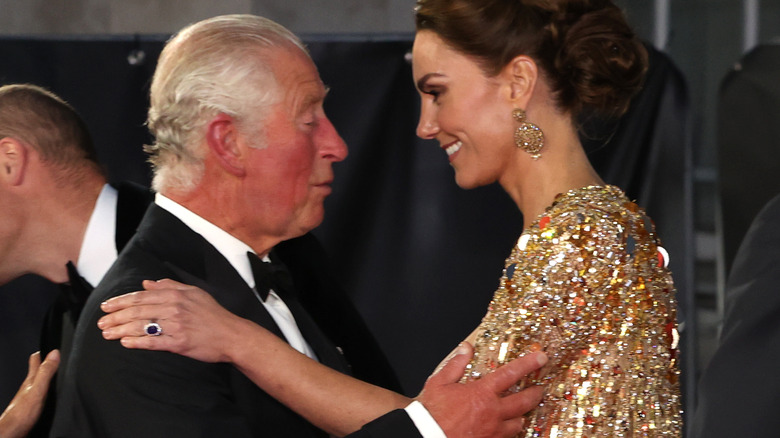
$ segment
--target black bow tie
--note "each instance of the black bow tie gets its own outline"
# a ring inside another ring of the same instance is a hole
[[[83,307],[87,300],[88,296],[94,288],[82,277],[81,277],[73,263],[69,261],[66,265],[69,278],[69,283],[61,284],[60,288],[65,298],[66,304],[70,310],[75,322],[78,318]]]
[[[269,257],[271,261],[269,262],[264,261],[255,254],[251,252],[247,252],[247,254],[256,284],[255,289],[258,293],[263,301],[266,301],[271,288],[283,299],[285,294],[289,294],[293,289],[292,278],[288,270],[284,264],[277,260],[274,254]]]

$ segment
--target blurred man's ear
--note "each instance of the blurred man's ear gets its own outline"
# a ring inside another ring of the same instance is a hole
[[[3,183],[11,185],[18,185],[23,182],[29,153],[27,146],[21,142],[11,137],[5,137],[0,140],[0,178]]]

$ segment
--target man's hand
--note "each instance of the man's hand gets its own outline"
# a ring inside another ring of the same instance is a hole
[[[529,373],[540,368],[547,362],[547,357],[541,352],[533,353],[516,359],[478,380],[465,383],[458,383],[473,354],[473,347],[465,342],[458,347],[455,356],[429,378],[417,399],[423,404],[449,438],[458,438],[462,437],[477,438],[513,437],[522,431],[524,423],[522,415],[538,405],[543,395],[543,388],[538,386],[528,388],[520,392],[504,396],[505,391]]]
[[[45,361],[41,364],[40,351],[30,355],[28,374],[19,390],[0,417],[0,438],[22,438],[27,435],[37,420],[41,413],[50,382],[58,367],[60,360],[59,350],[54,350],[47,355]]]

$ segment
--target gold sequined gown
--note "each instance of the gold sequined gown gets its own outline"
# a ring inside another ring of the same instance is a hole
[[[505,269],[487,313],[476,332],[475,355],[463,379],[476,379],[520,355],[540,349],[546,352],[550,360],[540,373],[522,380],[516,389],[540,383],[547,388],[542,405],[526,415],[525,437],[679,437],[681,430],[675,291],[670,273],[664,266],[664,250],[660,248],[652,222],[636,204],[628,200],[621,190],[612,186],[592,186],[560,194],[542,216],[523,233],[505,263]]]

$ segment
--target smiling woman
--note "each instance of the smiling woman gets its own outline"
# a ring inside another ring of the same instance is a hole
[[[504,272],[485,318],[469,339],[477,352],[463,380],[480,379],[514,358],[543,349],[551,359],[541,375],[521,381],[516,389],[543,384],[547,390],[541,406],[528,413],[524,436],[679,436],[681,431],[674,287],[667,265],[668,258],[647,215],[617,187],[605,185],[587,160],[578,136],[576,120],[591,111],[607,116],[621,116],[642,83],[647,54],[626,23],[621,11],[609,0],[565,0],[553,2],[505,0],[418,0],[416,15],[418,31],[413,50],[414,77],[423,102],[417,135],[427,139],[436,139],[447,152],[459,186],[467,188],[498,182],[515,202],[525,218],[524,231],[506,261]]]

